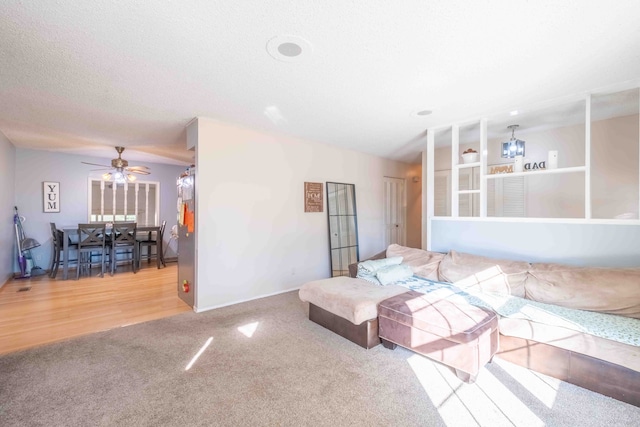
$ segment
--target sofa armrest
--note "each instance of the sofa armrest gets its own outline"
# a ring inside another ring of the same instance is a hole
[[[349,272],[349,277],[356,278],[357,274],[358,266],[359,261],[358,263],[353,263],[348,266]],[[365,260],[362,261],[381,259],[386,258],[386,250],[383,251],[370,257]]]

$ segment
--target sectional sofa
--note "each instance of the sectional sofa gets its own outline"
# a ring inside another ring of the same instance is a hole
[[[451,287],[456,298],[464,298],[466,302],[496,312],[499,319],[499,346],[497,357],[640,407],[640,268],[605,268],[572,266],[553,263],[535,263],[493,258],[451,251],[445,254],[391,244],[386,250],[363,262],[350,266],[350,278],[331,278],[302,285],[299,298],[310,303],[310,319],[356,342],[358,337],[367,336],[358,343],[367,349],[379,343],[377,309],[382,301],[408,291],[424,291],[420,282]],[[382,267],[376,273],[375,262]],[[390,273],[395,270],[397,281]],[[400,260],[397,268],[386,264],[396,264]]]

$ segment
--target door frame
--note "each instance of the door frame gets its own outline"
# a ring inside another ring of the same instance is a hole
[[[387,213],[390,208],[389,204],[389,200],[386,196],[386,186],[387,182],[391,182],[402,183],[402,193],[400,197],[401,203],[400,209],[401,211],[399,216],[402,222],[401,243],[402,246],[406,245],[407,221],[407,183],[405,178],[400,178],[388,176],[383,176],[383,202],[382,206],[383,210],[384,236],[384,248],[388,247],[390,243],[389,242],[387,230]]]

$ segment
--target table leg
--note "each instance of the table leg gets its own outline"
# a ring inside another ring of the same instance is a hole
[[[63,254],[64,258],[63,269],[63,280],[67,280],[68,279],[68,275],[69,261],[68,263],[69,255],[69,235],[65,229],[63,232]]]

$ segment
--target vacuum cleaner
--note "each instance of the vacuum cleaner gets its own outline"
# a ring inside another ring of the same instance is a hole
[[[26,219],[18,214],[18,208],[14,206],[14,225],[18,254],[18,263],[20,270],[20,275],[13,278],[17,279],[22,279],[45,274],[45,271],[41,268],[35,265],[31,266],[28,265],[28,260],[33,261],[31,250],[41,245],[36,239],[25,237],[24,230],[22,224]]]

